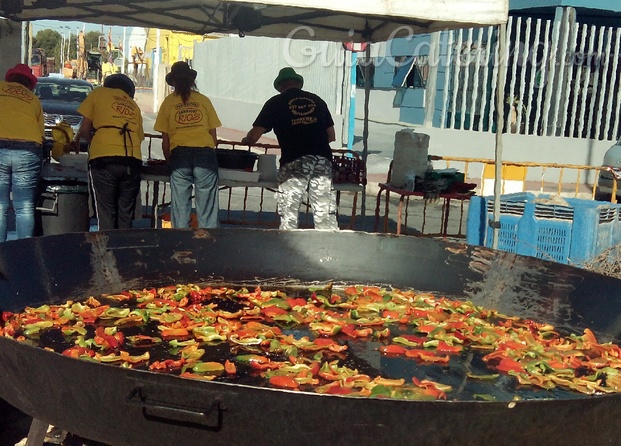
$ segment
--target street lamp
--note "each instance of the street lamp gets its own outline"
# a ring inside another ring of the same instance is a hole
[[[65,58],[65,40],[66,42],[65,34],[65,30],[69,30],[71,29],[67,26],[60,26],[61,31],[62,29],[62,35],[61,33],[62,39],[61,45],[60,60],[60,65],[61,65],[60,70],[61,74],[63,72],[62,69],[64,68]],[[69,39],[70,37],[70,30],[69,32]],[[68,49],[67,52],[68,53]],[[67,55],[68,58],[68,54]]]

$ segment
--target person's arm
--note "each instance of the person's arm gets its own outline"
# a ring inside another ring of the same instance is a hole
[[[266,128],[258,126],[253,126],[246,136],[242,139],[241,144],[250,146],[256,143],[260,138],[267,130]]]
[[[213,129],[209,129],[209,133],[213,139],[214,143],[214,147],[216,147],[218,144],[217,136],[217,132],[216,128],[211,128]]]
[[[83,117],[80,127],[74,138],[74,151],[79,154],[80,150],[80,142],[82,138],[89,144],[91,143],[93,132],[93,122],[89,118]]]
[[[162,132],[162,150],[164,157],[166,161],[170,161],[170,143],[169,134],[164,132]]]
[[[334,126],[332,126],[327,128],[328,142],[333,142],[337,139],[336,138]]]

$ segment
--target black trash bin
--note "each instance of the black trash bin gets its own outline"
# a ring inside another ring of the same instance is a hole
[[[76,232],[88,232],[90,228],[90,217],[88,184],[80,181],[60,180],[44,180],[41,185],[41,191],[36,213],[35,235],[52,235]]]

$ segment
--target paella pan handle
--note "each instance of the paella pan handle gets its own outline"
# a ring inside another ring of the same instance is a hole
[[[142,387],[135,387],[126,398],[126,404],[141,407],[146,419],[164,423],[197,428],[218,432],[222,429],[223,419],[223,412],[227,410],[219,399],[214,400],[208,408],[192,408],[162,401],[151,400],[147,397],[146,393]]]

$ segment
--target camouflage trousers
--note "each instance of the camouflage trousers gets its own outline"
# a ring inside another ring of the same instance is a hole
[[[339,230],[336,215],[336,201],[332,189],[332,161],[324,157],[313,155],[307,155],[280,167],[278,175],[278,182],[279,186],[277,196],[278,212],[280,216],[280,229],[297,229],[299,208],[307,192],[312,211],[315,229],[324,230]]]

